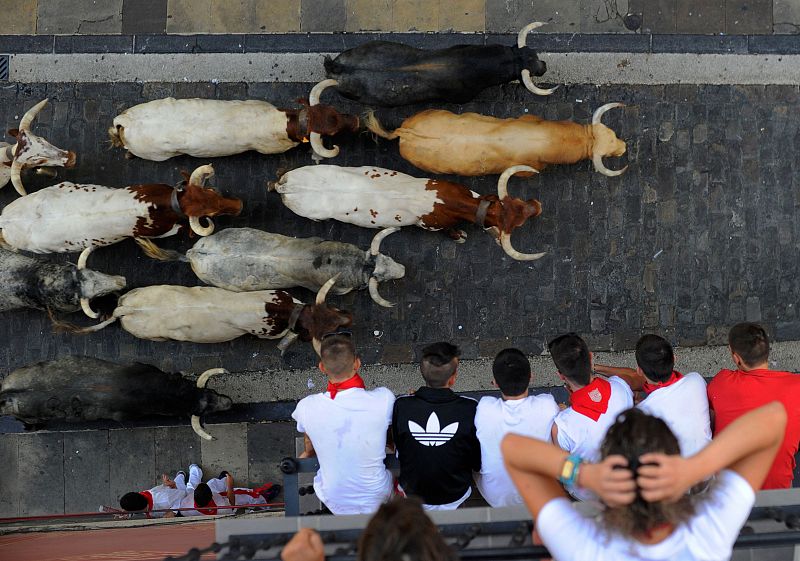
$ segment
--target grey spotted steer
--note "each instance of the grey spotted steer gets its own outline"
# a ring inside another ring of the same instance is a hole
[[[0,388],[0,415],[12,415],[30,427],[42,425],[51,420],[61,419],[73,422],[106,419],[121,421],[154,415],[179,417],[191,416],[192,427],[199,436],[207,440],[214,439],[201,427],[201,415],[228,410],[232,405],[232,399],[205,387],[210,376],[228,371],[220,368],[207,370],[194,383],[178,373],[166,373],[153,366],[142,364],[121,365],[89,357],[68,356],[52,361],[42,362],[15,370],[4,379]]]
[[[0,188],[4,187],[10,180],[19,194],[25,196],[26,192],[22,184],[21,173],[23,169],[30,167],[36,168],[53,166],[70,168],[75,165],[76,157],[75,152],[62,150],[54,146],[44,139],[32,133],[30,129],[32,122],[38,114],[49,102],[45,99],[26,112],[22,118],[18,129],[8,131],[11,135],[16,137],[16,142],[13,146],[0,141]]]
[[[125,278],[120,276],[111,276],[84,268],[79,270],[74,264],[56,264],[16,253],[0,248],[0,311],[28,308],[61,312],[74,312],[81,308],[91,311],[88,304],[90,299],[123,290],[126,284]]]
[[[158,247],[150,240],[137,240],[148,256],[158,259],[189,262],[196,275],[205,283],[236,292],[286,288],[300,286],[316,292],[332,277],[337,276],[336,284],[332,289],[332,293],[339,295],[368,286],[371,297],[379,305],[389,307],[395,305],[380,296],[378,289],[379,282],[403,278],[406,268],[389,257],[380,253],[380,244],[384,238],[400,228],[388,228],[375,235],[369,251],[364,251],[352,244],[318,238],[295,238],[248,228],[229,228],[199,240],[185,256],[177,252],[164,250]]]

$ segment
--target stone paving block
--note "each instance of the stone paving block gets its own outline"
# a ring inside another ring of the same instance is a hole
[[[416,31],[422,32],[429,31],[435,31],[439,29],[439,22],[440,0],[394,0],[392,14],[392,25],[391,30],[399,32]]]
[[[167,20],[167,0],[123,0],[122,17],[122,34],[146,34],[165,33]]]
[[[731,34],[771,34],[773,27],[773,0],[727,0],[725,7],[726,33]]]
[[[346,17],[345,0],[301,0],[301,31],[308,32],[340,32],[345,29],[346,23]]]
[[[580,0],[580,33],[587,33],[626,32],[622,19],[628,12],[628,0]]]
[[[0,517],[12,517],[19,516],[20,500],[19,486],[18,481],[21,473],[18,452],[18,447],[19,441],[26,435],[16,435],[4,434],[0,439],[0,464],[3,470],[3,477],[0,477]]]
[[[109,499],[113,506],[117,504],[120,497],[127,492],[149,489],[154,485],[153,475],[156,471],[155,448],[155,429],[148,429],[128,429],[108,431],[109,443],[107,454],[110,462]]]
[[[486,32],[500,33],[517,32],[528,23],[535,21],[546,21],[547,14],[543,14],[539,8],[538,3],[531,0],[521,0],[517,2],[509,2],[493,0],[486,0]]]
[[[52,491],[51,482],[55,482],[56,489],[61,488],[64,477],[64,438],[61,433],[41,433],[18,435],[18,465],[26,468],[17,472],[17,483],[19,496],[25,499],[20,501],[19,516],[29,516],[65,513],[64,494]]]
[[[641,29],[643,33],[676,33],[676,0],[629,0],[629,12],[642,14],[643,21]]]
[[[212,0],[168,0],[167,11],[166,29],[167,33],[206,33],[211,31],[211,10]]]
[[[700,34],[725,33],[725,0],[709,0],[701,4],[693,0],[677,0],[676,21],[677,33],[695,33]]]
[[[256,486],[267,482],[282,483],[283,475],[278,466],[283,457],[295,457],[294,439],[297,435],[295,422],[283,422],[281,423],[261,423],[249,425],[247,431],[247,449],[249,485]]]
[[[351,32],[368,31],[388,31],[392,29],[392,12],[394,0],[345,0],[346,18],[345,31]]]
[[[110,498],[110,476],[109,431],[77,431],[63,433],[64,511],[69,513],[94,512]]]
[[[227,470],[233,475],[237,485],[240,486],[249,480],[248,471],[248,447],[247,442],[248,428],[246,424],[228,424],[206,425],[205,429],[216,438],[211,441],[201,440],[201,455],[202,461],[201,466],[204,471],[204,478],[215,477],[223,470]]]
[[[773,0],[772,4],[773,8],[773,32],[777,34],[779,33],[796,34],[800,31],[800,3],[795,0]]]
[[[201,464],[201,454],[200,439],[189,426],[175,426],[173,427],[160,427],[153,429],[153,436],[155,444],[155,470],[154,474],[167,473],[172,477],[178,471],[182,470],[188,472],[189,465],[193,463]]]
[[[271,32],[292,32],[300,30],[300,0],[211,0],[211,23],[210,32],[215,33],[248,33]]]
[[[485,6],[486,0],[463,0],[456,3],[440,5],[439,16],[439,30],[443,32],[483,32],[485,29]]]
[[[36,28],[37,0],[13,0],[0,2],[0,10],[3,14],[3,21],[0,27],[0,34],[5,35],[15,35],[36,34]]]
[[[122,28],[122,0],[92,0],[90,4],[83,0],[39,0],[38,7],[37,33],[42,34],[109,34],[120,33]]]

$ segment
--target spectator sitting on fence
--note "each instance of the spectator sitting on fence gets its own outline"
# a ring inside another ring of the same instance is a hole
[[[195,464],[191,464],[189,470],[189,479],[187,484],[184,471],[179,471],[173,480],[169,478],[167,474],[162,474],[162,484],[145,491],[127,493],[120,498],[120,505],[123,510],[130,512],[146,512],[149,517],[163,517],[167,518],[175,516],[175,512],[168,509],[175,509],[180,508],[180,504],[187,495],[193,493],[195,488],[200,484],[202,477],[202,470]],[[160,512],[151,512],[155,510]]]
[[[570,406],[556,415],[552,430],[551,440],[568,453],[576,454],[591,461],[598,461],[600,454],[600,446],[608,428],[614,421],[619,413],[633,406],[633,393],[625,381],[618,377],[613,376],[607,379],[593,374],[593,356],[584,340],[575,333],[567,333],[552,340],[548,346],[553,361],[558,369],[558,375],[564,382],[567,390],[570,394]],[[594,498],[592,494],[583,489],[575,489],[567,488],[568,492],[580,500],[586,500]]]
[[[789,416],[785,437],[770,471],[763,484],[762,489],[792,488],[795,459],[800,443],[800,375],[789,372],[769,369],[769,341],[765,330],[759,325],[752,323],[739,323],[729,331],[729,347],[736,370],[721,370],[708,385],[708,396],[714,421],[714,435],[718,434],[741,415],[774,399],[780,400],[784,404]]]
[[[755,492],[761,487],[782,441],[787,419],[786,410],[780,402],[772,402],[737,419],[696,455],[686,458],[681,456],[677,440],[664,421],[633,407],[621,414],[606,435],[602,448],[602,461],[594,463],[538,440],[511,434],[503,439],[502,448],[508,470],[535,521],[538,534],[556,561],[590,560],[711,561],[730,559],[739,531],[747,520],[755,500]],[[566,486],[578,486],[594,492],[608,506],[599,518],[585,518],[566,497],[557,479]],[[717,479],[708,493],[692,498],[686,494],[691,487],[715,474]]]
[[[369,522],[359,538],[357,550],[357,561],[393,560],[414,561],[456,561],[458,558],[453,549],[445,543],[437,527],[424,512],[418,499],[395,499],[381,506]],[[323,561],[325,557],[324,547],[320,534],[309,528],[303,528],[289,541],[282,551],[280,557],[282,561]]]
[[[300,458],[317,456],[320,466],[313,483],[315,494],[333,514],[372,514],[393,494],[393,477],[384,464],[388,431],[395,397],[391,391],[382,387],[367,391],[358,371],[360,364],[349,331],[323,336],[321,343],[319,368],[328,378],[327,392],[307,396],[299,402],[292,416],[297,422],[297,431],[304,433],[305,449]]]
[[[227,471],[222,471],[218,477],[197,485],[193,492],[184,497],[181,503],[179,516],[187,517],[204,515],[233,514],[235,509],[217,507],[239,506],[246,508],[252,508],[271,503],[278,495],[283,487],[271,483],[267,483],[255,489],[235,487],[233,476]]]
[[[667,340],[654,334],[648,334],[641,337],[636,344],[635,356],[637,364],[636,369],[595,364],[593,369],[602,374],[617,376],[627,382],[633,391],[643,391],[648,395],[636,407],[665,421],[678,440],[682,455],[689,456],[694,455],[711,441],[711,433],[708,401],[705,381],[699,373],[693,372],[684,375],[674,370],[675,358],[673,348]]]
[[[485,499],[493,508],[521,504],[522,500],[504,466],[500,446],[503,436],[509,432],[549,441],[554,418],[559,411],[556,401],[548,392],[538,395],[528,395],[532,379],[531,367],[527,357],[518,349],[510,348],[501,351],[494,360],[492,368],[493,376],[492,384],[500,389],[501,398],[486,396],[479,401],[475,418],[475,424],[481,449],[481,471],[474,477],[478,488]]]
[[[471,495],[472,472],[480,469],[480,445],[477,439],[474,421],[477,403],[474,399],[455,394],[452,389],[457,377],[459,349],[451,343],[439,342],[424,348],[420,368],[425,384],[413,394],[399,397],[395,403],[392,424],[392,433],[400,465],[399,484],[403,493],[421,498],[427,510],[449,510],[459,507]]]

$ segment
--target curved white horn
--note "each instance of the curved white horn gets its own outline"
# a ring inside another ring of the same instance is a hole
[[[602,160],[603,154],[598,153],[593,155],[592,159],[595,170],[604,175],[610,177],[614,177],[618,176],[622,174],[626,171],[628,167],[627,165],[622,168],[618,170],[611,170],[606,167]]]
[[[614,102],[605,104],[597,108],[592,117],[592,124],[600,124],[603,114],[613,108],[624,107],[624,103]]]
[[[524,165],[516,165],[508,168],[502,173],[498,181],[498,196],[501,201],[508,196],[507,185],[509,179],[517,173],[526,172],[538,173],[538,170],[530,166]]]
[[[193,232],[200,236],[206,236],[210,235],[214,232],[215,228],[213,221],[209,218],[205,218],[209,226],[202,226],[200,221],[200,217],[189,217],[189,225]]]
[[[191,175],[189,180],[189,184],[203,186],[206,180],[214,176],[214,170],[212,164],[208,164],[199,167],[194,170]]]
[[[537,95],[549,95],[553,93],[557,90],[559,86],[555,86],[551,88],[541,88],[536,85],[533,81],[531,77],[530,71],[527,69],[523,69],[521,73],[522,82],[528,90]]]
[[[383,298],[379,293],[379,285],[378,281],[375,277],[371,277],[368,284],[369,292],[371,297],[375,303],[381,306],[390,308],[395,306],[395,304]]]
[[[87,261],[89,256],[94,250],[94,246],[87,246],[81,253],[78,259],[77,267],[79,270],[86,268]]]
[[[219,374],[226,374],[230,371],[224,368],[213,368],[207,370],[200,375],[197,380],[196,385],[199,388],[205,388],[208,381],[212,376]]]
[[[80,298],[80,303],[82,311],[89,317],[93,319],[99,318],[100,314],[92,309],[88,298]]]
[[[518,34],[517,42],[518,48],[522,48],[526,47],[526,39],[528,34],[535,29],[536,29],[545,25],[545,22],[532,22],[521,29]]]
[[[47,104],[49,100],[45,99],[34,106],[25,113],[20,122],[19,131],[25,131],[29,130],[30,126],[35,118],[38,114]]]
[[[313,106],[318,104],[322,93],[326,88],[338,85],[338,81],[334,79],[327,79],[320,82],[314,86],[309,94],[309,105]]]
[[[525,254],[520,252],[513,248],[510,238],[510,235],[502,232],[500,234],[500,244],[504,251],[511,257],[516,260],[529,261],[536,260],[547,254],[545,252],[533,254]]]
[[[371,243],[370,252],[371,255],[376,256],[379,254],[380,246],[383,240],[389,235],[400,230],[400,227],[389,227],[382,230],[375,235]]]
[[[201,424],[200,416],[192,415],[191,418],[191,426],[195,433],[203,439],[208,441],[215,440],[215,438],[204,430]]]
[[[338,146],[334,145],[332,149],[325,148],[320,134],[312,131],[309,135],[310,143],[314,152],[320,157],[331,158],[338,156],[340,150]]]
[[[281,353],[281,356],[283,356],[290,346],[299,338],[299,333],[289,331],[281,340],[277,346]]]
[[[328,293],[335,283],[341,273],[337,273],[335,276],[330,279],[321,287],[316,296],[315,304],[320,305],[324,303]]]
[[[12,183],[17,192],[22,196],[25,196],[27,193],[25,189],[22,184],[21,175],[23,165],[19,160],[15,160],[12,162],[10,174]]]

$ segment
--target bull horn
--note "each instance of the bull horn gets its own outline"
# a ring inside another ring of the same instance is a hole
[[[314,86],[309,94],[309,105],[313,106],[318,104],[322,93],[326,88],[338,85],[338,81],[334,79],[327,79],[320,82]]]
[[[594,153],[592,159],[596,171],[606,176],[613,177],[619,176],[626,171],[628,166],[626,166],[619,170],[609,170],[604,164],[602,160],[603,154]],[[620,107],[624,107],[624,104],[617,102],[611,102],[603,105],[596,109],[592,117],[592,125],[602,124],[601,120],[604,114],[611,109]]]
[[[45,99],[34,106],[25,113],[20,122],[19,131],[28,131],[33,121],[39,113],[48,103],[48,99]]]
[[[204,186],[206,180],[214,176],[214,170],[212,164],[208,164],[199,167],[194,170],[191,175],[189,180],[189,184],[201,186]]]
[[[22,184],[21,173],[23,166],[22,162],[15,159],[12,163],[10,172],[12,184],[16,190],[21,196],[25,196],[27,193],[25,189]]]
[[[200,236],[204,237],[210,235],[214,232],[215,228],[213,221],[209,218],[205,217],[208,225],[203,227],[200,221],[200,217],[189,217],[189,225],[193,232]]]
[[[547,89],[538,87],[533,81],[528,69],[524,69],[521,73],[522,81],[526,88],[533,93],[540,95],[549,95],[556,91],[558,86]],[[517,37],[518,48],[525,48],[527,35],[533,30],[543,26],[546,22],[532,22],[521,29]]]
[[[510,234],[500,231],[500,242],[501,246],[506,253],[515,260],[528,261],[536,260],[547,254],[545,252],[533,254],[525,254],[514,249],[511,243]]]
[[[335,283],[341,273],[337,273],[336,275],[331,278],[322,286],[318,292],[316,297],[315,304],[318,305],[324,304],[328,293]]]
[[[375,277],[371,277],[368,286],[370,295],[374,302],[380,306],[390,308],[395,306],[395,304],[383,298],[379,293],[379,285],[378,281]]]
[[[94,250],[94,246],[87,246],[81,253],[78,259],[77,267],[79,270],[86,268],[87,261],[89,256],[92,252]]]
[[[219,374],[226,374],[230,372],[224,368],[213,368],[207,370],[200,375],[197,380],[196,385],[197,388],[205,388],[209,379],[213,376]]]
[[[80,298],[80,306],[84,313],[89,317],[93,319],[96,319],[101,315],[92,309],[88,298]],[[81,253],[79,257],[77,266],[78,270],[85,269],[89,255],[93,252],[94,246],[87,246]]]
[[[383,240],[389,235],[400,230],[400,227],[389,227],[382,230],[375,235],[371,243],[370,252],[371,256],[376,256],[379,254],[380,246]]]
[[[192,428],[197,435],[203,439],[209,441],[215,440],[215,438],[203,429],[200,417],[196,415],[191,415],[191,424]]]
[[[281,353],[281,356],[283,356],[290,346],[299,339],[299,334],[295,332],[289,331],[281,340],[277,346]]]
[[[521,172],[540,173],[535,168],[525,165],[516,165],[508,168],[502,173],[498,181],[498,196],[501,201],[507,197],[508,197],[507,184],[509,179],[514,175]]]

